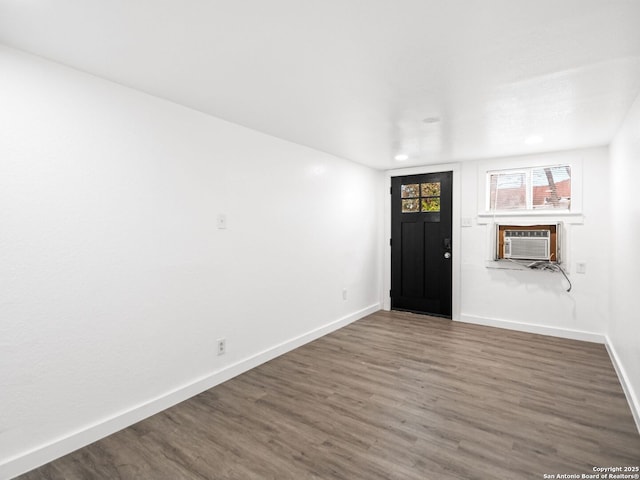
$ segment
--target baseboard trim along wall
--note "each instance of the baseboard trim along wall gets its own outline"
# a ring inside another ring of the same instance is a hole
[[[586,341],[605,345],[619,380],[624,392],[638,431],[640,434],[640,402],[631,384],[624,368],[615,349],[609,339],[606,335],[583,331],[540,325],[497,319],[488,318],[472,315],[462,314],[460,320],[462,322],[507,329],[552,336],[576,340]]]
[[[461,314],[460,319],[461,322],[514,330],[531,333],[558,337],[596,343],[605,344],[605,336],[601,334],[585,331],[562,328],[546,325],[542,325],[499,319],[489,318],[465,314]]]
[[[640,402],[632,386],[628,376],[613,345],[607,335],[605,343],[608,352],[613,364],[631,410],[637,429],[640,435]]]
[[[114,433],[162,411],[279,356],[347,325],[379,310],[381,305],[377,303],[279,344],[182,386],[161,396],[110,417],[97,421],[93,424],[27,452],[9,459],[0,465],[0,479],[9,479],[33,469]]]

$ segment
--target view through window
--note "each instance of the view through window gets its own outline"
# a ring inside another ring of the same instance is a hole
[[[555,166],[536,167],[514,170],[491,171],[487,173],[489,186],[488,210],[492,211],[509,210],[542,210],[546,209],[571,210],[571,167],[567,165],[557,165]]]

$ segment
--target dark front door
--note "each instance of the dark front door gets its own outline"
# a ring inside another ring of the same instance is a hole
[[[452,245],[452,172],[442,172],[392,178],[392,187],[391,292],[391,308],[441,316],[451,317],[452,305],[452,261],[451,257]]]

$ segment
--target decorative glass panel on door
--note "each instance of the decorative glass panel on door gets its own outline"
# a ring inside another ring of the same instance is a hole
[[[409,184],[405,185],[401,185],[401,198],[416,198],[420,196],[420,185],[418,184]]]
[[[427,183],[421,183],[421,212],[440,212],[440,201],[441,187],[440,182],[431,182]]]
[[[435,182],[431,183],[421,183],[421,196],[425,197],[440,196],[440,182]]]
[[[430,197],[426,198],[421,198],[421,212],[440,212],[440,197]]]
[[[417,198],[413,199],[403,199],[402,202],[402,213],[415,213],[420,211],[420,205],[419,200],[420,199]]]

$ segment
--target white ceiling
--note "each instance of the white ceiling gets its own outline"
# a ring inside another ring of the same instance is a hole
[[[593,146],[608,144],[640,89],[640,0],[101,0],[0,0],[0,42],[266,133],[378,168],[385,168]],[[545,141],[530,146],[525,140],[535,134]],[[392,158],[400,152],[410,156],[402,164]]]

